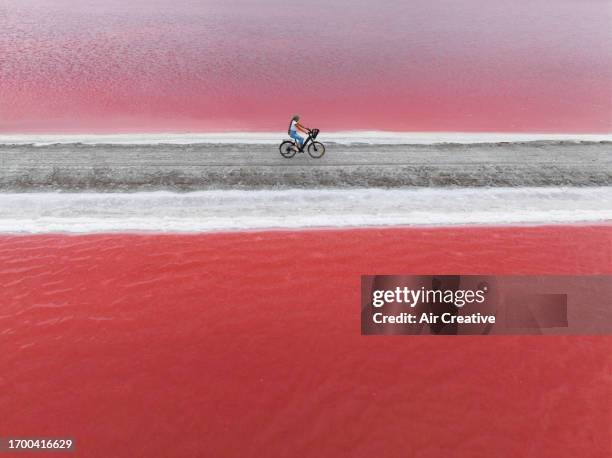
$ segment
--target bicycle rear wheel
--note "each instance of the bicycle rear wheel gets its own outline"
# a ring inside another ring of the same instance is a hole
[[[290,140],[285,140],[280,144],[279,149],[281,155],[285,158],[291,158],[297,153],[297,149],[293,142],[289,141]]]
[[[315,141],[308,145],[308,154],[313,158],[321,158],[325,153],[325,147],[322,143],[318,142]]]

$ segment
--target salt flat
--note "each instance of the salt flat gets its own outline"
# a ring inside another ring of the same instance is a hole
[[[612,142],[552,141],[542,141],[458,144],[409,144],[326,143],[328,152],[322,159],[313,159],[302,153],[290,160],[281,157],[275,144],[258,143],[124,144],[85,144],[81,143],[0,145],[0,191],[15,192],[61,190],[66,191],[145,191],[162,190],[185,191],[217,189],[261,189],[383,187],[447,187],[604,186],[612,183]]]

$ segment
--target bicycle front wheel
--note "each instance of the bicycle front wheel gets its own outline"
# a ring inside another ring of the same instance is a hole
[[[286,140],[281,143],[279,147],[280,154],[285,158],[291,158],[297,153],[297,149],[293,143],[293,142]]]
[[[311,143],[308,147],[308,154],[313,158],[321,158],[325,153],[325,146],[321,143],[316,141]]]

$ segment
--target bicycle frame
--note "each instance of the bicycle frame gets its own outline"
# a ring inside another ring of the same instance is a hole
[[[311,142],[315,140],[312,137],[311,132],[308,132],[308,136],[304,142],[301,147],[300,147],[295,139],[293,140],[298,147],[298,151],[300,152],[304,152],[306,147],[310,141]]]

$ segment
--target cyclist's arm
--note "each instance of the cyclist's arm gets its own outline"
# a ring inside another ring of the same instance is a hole
[[[301,131],[305,133],[308,133],[309,131],[307,128],[298,123],[296,123],[296,128]]]

